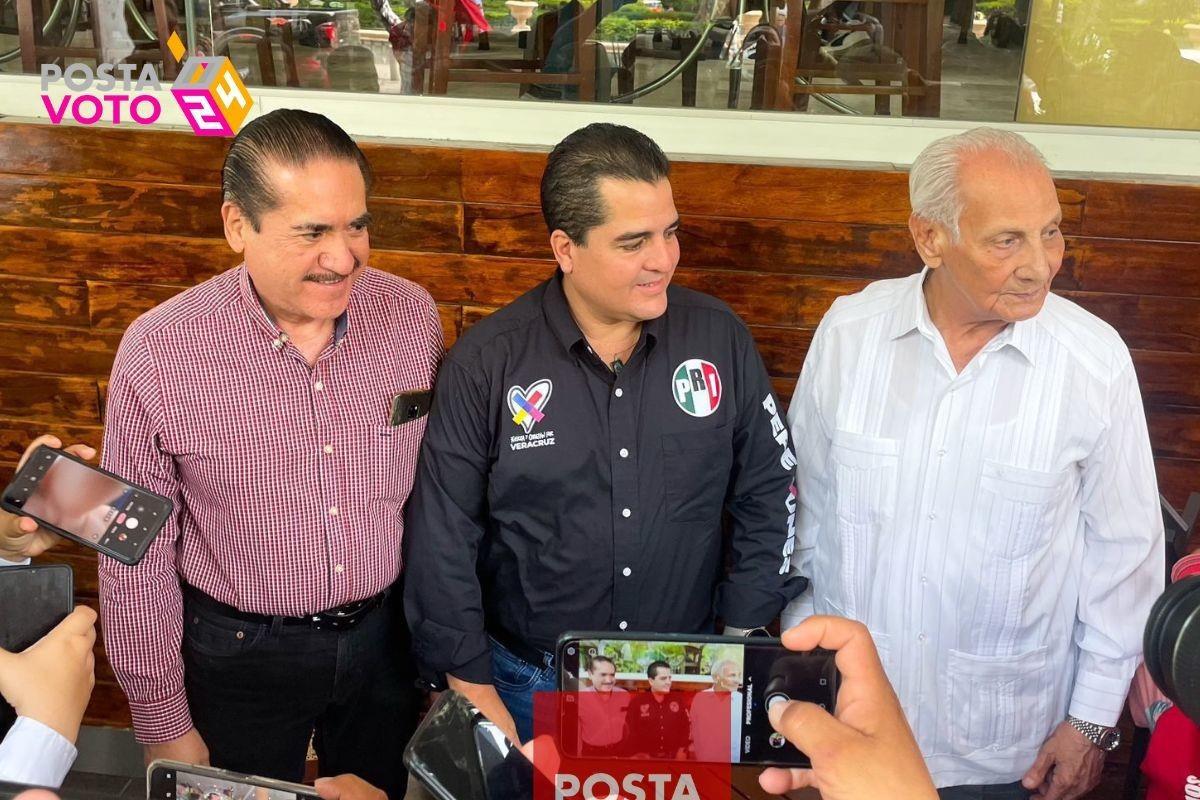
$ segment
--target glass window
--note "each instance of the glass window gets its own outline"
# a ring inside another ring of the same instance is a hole
[[[830,115],[927,117],[984,122],[1005,121],[1200,129],[1200,0],[620,0],[0,0],[0,72],[36,72],[43,63],[153,62],[172,78],[174,60],[162,40],[178,28],[191,54],[229,56],[247,85],[329,89],[350,92],[483,98],[532,103],[583,101],[657,107],[773,111]]]

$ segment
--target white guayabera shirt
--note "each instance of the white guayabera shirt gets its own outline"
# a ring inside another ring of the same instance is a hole
[[[958,374],[920,290],[927,270],[907,278],[881,281],[834,303],[815,334],[788,415],[797,457],[799,557],[793,569],[812,579],[811,589],[784,612],[786,626],[814,613],[848,616],[867,624],[938,786],[1015,782],[1030,767],[1041,744],[1067,713],[1101,725],[1115,725],[1141,654],[1143,623],[1164,582],[1163,532],[1145,416],[1129,351],[1111,326],[1063,298],[1050,295],[1037,317],[1007,326]]]

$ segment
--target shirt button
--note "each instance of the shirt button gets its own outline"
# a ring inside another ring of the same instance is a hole
[[[621,458],[627,458],[629,454],[628,449],[624,448],[620,448],[619,454]]]
[[[923,586],[924,585],[928,583],[928,581],[926,577],[921,575],[920,582]]]
[[[621,388],[617,388],[614,392],[615,396],[619,398],[623,396],[623,391]]]
[[[618,626],[620,630],[626,630],[629,624],[625,621],[621,621]]]
[[[319,391],[323,390],[324,386],[323,387],[323,382],[317,380],[314,384],[314,390]]]
[[[946,449],[939,449],[936,454],[940,457],[944,457],[946,453]]]
[[[928,519],[933,520],[935,520],[937,516],[935,512],[930,512],[928,515]]]
[[[628,518],[631,516],[631,510],[627,508],[626,508],[621,511],[623,517]]]
[[[334,567],[335,574],[336,573],[340,574],[344,572],[344,565],[340,564],[339,564]]]
[[[622,571],[623,576],[627,577],[631,576],[632,572],[631,568],[627,567],[625,567]]]
[[[323,452],[327,454],[331,454],[335,451],[331,444],[326,444],[323,448]]]
[[[339,512],[338,508],[335,505],[328,510],[329,515],[333,516],[337,516]]]
[[[921,634],[918,634],[917,638],[919,642],[924,643],[927,639],[926,635],[923,633],[919,633]]]
[[[283,347],[284,343],[282,339],[278,339],[273,340],[272,345],[273,348],[278,351]]]

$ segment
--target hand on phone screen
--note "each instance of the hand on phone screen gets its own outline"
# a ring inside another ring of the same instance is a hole
[[[0,558],[9,561],[18,561],[37,556],[55,546],[61,539],[54,533],[40,528],[37,522],[31,518],[13,514],[0,509]],[[58,437],[51,435],[43,435],[34,440],[26,449],[19,462],[18,469],[24,465],[33,451],[42,445],[57,449],[62,448],[62,442]],[[69,453],[86,460],[92,460],[96,454],[94,448],[83,444],[74,444],[64,449]]]
[[[769,712],[771,725],[811,759],[812,769],[767,768],[759,777],[762,789],[775,794],[808,787],[818,788],[824,800],[858,800],[878,793],[881,786],[887,786],[889,796],[903,800],[935,800],[937,795],[925,763],[893,689],[884,672],[870,634],[863,624],[838,617],[813,616],[783,634],[782,643],[791,650],[804,651],[820,648],[836,651],[835,661],[841,677],[834,716],[812,703],[790,701],[774,705]]]

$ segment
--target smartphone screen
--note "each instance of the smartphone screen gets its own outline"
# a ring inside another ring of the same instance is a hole
[[[440,800],[527,800],[532,796],[533,766],[505,736],[461,695],[453,691],[445,691],[426,715],[410,741],[404,755],[404,763],[418,780]]]
[[[173,510],[169,500],[137,487],[55,449],[43,446],[35,451],[4,492],[4,506],[10,510],[31,517],[46,526],[127,563],[136,563]]]
[[[0,568],[0,647],[11,652],[20,652],[40,639],[66,617],[74,609],[73,572],[69,565],[55,564]]]
[[[665,758],[714,763],[809,766],[808,758],[771,727],[766,711],[773,703],[794,700],[811,702],[833,712],[839,677],[831,651],[819,650],[801,653],[785,649],[777,639],[722,637],[670,637],[642,639],[608,634],[563,637],[559,644],[560,686],[565,692],[578,692],[575,701],[567,703],[569,717],[560,724],[566,753],[588,757]]]
[[[213,768],[193,766],[171,762],[158,761],[149,766],[149,800],[316,800],[317,796],[309,787],[243,775]]]

